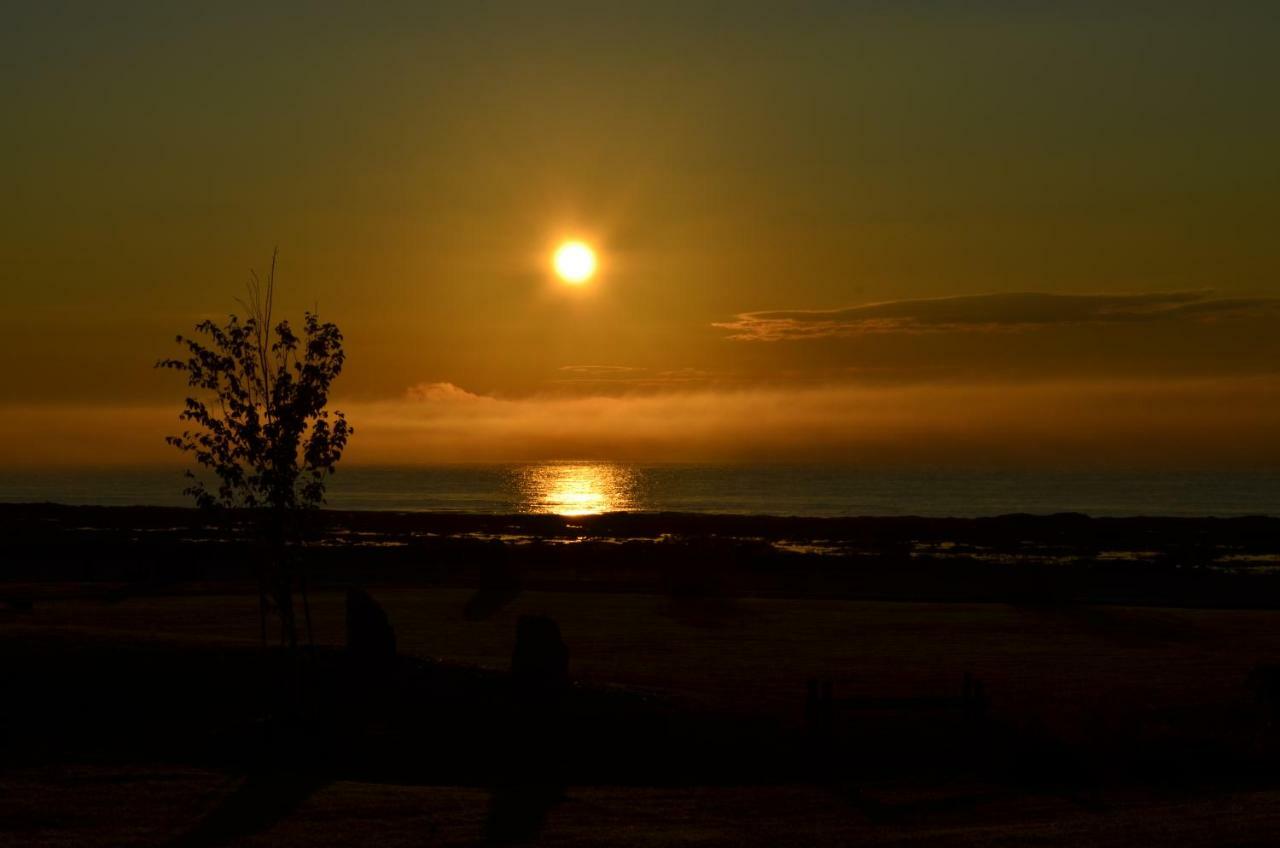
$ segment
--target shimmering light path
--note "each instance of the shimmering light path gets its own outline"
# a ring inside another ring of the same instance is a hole
[[[574,462],[570,463],[553,463],[525,466],[514,470],[513,476],[519,511],[568,515],[586,515],[639,509],[637,493],[639,482],[637,471],[631,467],[609,463]]]

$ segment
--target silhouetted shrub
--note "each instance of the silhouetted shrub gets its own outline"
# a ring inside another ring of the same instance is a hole
[[[218,482],[208,484],[189,470],[186,492],[203,508],[244,508],[252,511],[259,536],[271,550],[262,574],[264,599],[269,594],[281,616],[283,638],[296,646],[293,606],[295,574],[285,550],[298,532],[296,513],[323,504],[326,476],[332,474],[353,431],[342,413],[327,411],[329,388],[344,366],[343,338],[336,324],[320,322],[315,314],[306,312],[301,336],[285,320],[272,326],[276,255],[264,286],[254,274],[248,288],[247,320],[231,314],[224,325],[206,319],[195,326],[202,340],[178,336],[176,340],[186,348],[186,358],[162,359],[156,366],[183,372],[195,394],[187,399],[179,419],[194,426],[165,441],[195,458]]]

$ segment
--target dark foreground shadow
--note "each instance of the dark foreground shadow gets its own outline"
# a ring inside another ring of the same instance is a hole
[[[309,797],[331,781],[329,777],[305,771],[278,771],[252,774],[245,778],[239,787],[197,825],[195,829],[167,843],[168,848],[212,848],[229,844],[238,839],[267,830],[292,812]]]
[[[294,667],[293,685],[275,709],[276,715],[265,723],[259,762],[237,789],[189,832],[169,843],[172,848],[202,848],[222,845],[268,829],[295,810],[306,799],[332,781],[336,763],[322,763],[319,753],[322,747],[342,749],[373,716],[395,670],[397,659],[395,633],[383,608],[363,589],[351,586],[346,593],[346,650],[347,670],[343,692],[346,698],[339,725],[331,723],[325,732],[298,713],[301,654],[287,659]]]

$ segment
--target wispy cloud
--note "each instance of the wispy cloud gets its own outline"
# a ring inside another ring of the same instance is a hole
[[[475,394],[449,382],[426,382],[413,385],[405,391],[406,400],[422,402],[459,401],[465,402],[483,400],[482,396]]]
[[[575,377],[598,379],[606,379],[615,378],[624,379],[636,374],[645,373],[648,369],[640,367],[613,365],[565,365],[557,369]]]
[[[1274,466],[1279,459],[1272,435],[1280,424],[1280,385],[1274,377],[1178,380],[1062,380],[1032,383],[963,383],[917,386],[844,385],[736,388],[692,386],[654,393],[496,398],[462,392],[427,402],[378,402],[347,405],[361,436],[352,443],[350,460],[358,463],[473,460],[529,460],[570,457],[671,461],[734,461],[761,460],[838,461],[899,466],[936,465],[1088,466],[1093,464]]]
[[[1180,319],[1195,320],[1276,312],[1280,307],[1280,297],[1216,297],[1211,290],[1119,294],[1002,293],[879,302],[832,310],[784,310],[740,313],[733,321],[716,323],[712,326],[731,331],[729,338],[747,341],[786,341],[880,333],[1018,330],[1038,326],[1109,323],[1125,323]]]

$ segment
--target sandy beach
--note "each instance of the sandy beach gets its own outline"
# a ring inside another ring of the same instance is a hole
[[[1280,619],[1268,566],[1274,521],[1101,523],[1078,517],[967,522],[879,520],[825,522],[689,516],[608,516],[590,519],[352,514],[323,516],[309,600],[312,629],[301,659],[299,724],[279,728],[280,672],[290,662],[274,637],[261,646],[257,594],[235,540],[192,511],[4,507],[7,553],[0,628],[5,674],[2,828],[24,844],[477,844],[486,838],[496,772],[512,753],[505,690],[521,617],[546,616],[557,622],[568,650],[571,687],[553,747],[567,786],[540,826],[544,844],[1127,844],[1153,842],[1176,829],[1179,844],[1221,844],[1224,810],[1241,844],[1264,844],[1280,813],[1271,761],[1280,739],[1249,675],[1280,657]],[[395,632],[398,665],[375,679],[346,649],[345,589],[357,583],[378,602]],[[823,722],[815,724],[810,685],[832,691]],[[1034,576],[999,588],[990,570]],[[1144,580],[1146,603],[1123,597]],[[979,681],[981,705],[965,696]]]

